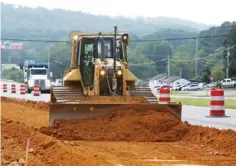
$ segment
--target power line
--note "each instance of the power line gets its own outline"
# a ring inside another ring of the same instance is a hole
[[[226,49],[222,50],[220,50],[220,51],[209,55],[209,56],[201,58],[199,58],[196,60],[200,61],[198,60],[208,60],[208,58],[213,56],[216,55],[217,55],[224,52]],[[181,60],[175,59],[169,59],[170,61],[183,62],[187,62],[195,60],[197,59],[182,59]],[[234,48],[235,46],[236,48],[236,45],[232,45],[234,46],[229,47],[229,50]],[[213,61],[220,61],[218,60],[210,60]]]
[[[158,41],[169,40],[167,41],[178,40],[185,40],[194,39],[195,41],[196,37],[183,37],[181,38],[168,38],[164,39],[166,38],[161,39],[147,40],[140,40],[130,41],[133,42],[145,42]],[[212,36],[200,36],[196,38],[210,38],[215,37],[213,38],[218,37],[226,37],[229,35],[216,35]]]
[[[199,45],[201,46],[198,46],[199,49],[203,49],[208,51],[212,51],[211,52],[215,50],[217,47],[213,48],[204,46]]]
[[[65,43],[70,41],[67,41],[63,40],[65,41],[61,40],[45,40],[31,39],[24,39],[10,38],[2,38],[1,40],[17,41],[21,41],[32,42],[55,42],[53,43],[58,42],[64,42]]]
[[[203,59],[205,59],[213,56],[216,55],[223,53],[226,49],[224,48],[225,49],[221,50],[220,51],[209,55],[209,56],[201,58],[198,58],[198,60]],[[234,48],[235,46],[236,48],[236,44],[228,48],[229,50]]]
[[[68,42],[70,41],[62,40],[46,40],[32,39],[28,39],[12,38],[2,38],[1,40],[19,41],[35,42],[55,42],[53,43],[58,42]],[[131,42],[154,42],[163,41],[168,40],[166,41],[180,40],[184,40],[197,39],[195,38],[197,37],[183,37],[181,38],[168,38],[158,39],[148,40],[150,39],[146,40],[134,40],[132,41],[131,39]],[[213,36],[198,36],[197,38],[210,38],[222,37],[226,37],[229,35],[215,35]]]
[[[213,48],[224,46],[222,45],[217,45],[213,43],[209,42],[205,40],[201,40],[202,43],[202,41],[208,44],[209,45],[211,45],[211,47],[215,47]]]
[[[211,61],[204,62],[198,61],[198,63],[205,67],[206,66],[213,65],[213,66],[217,64],[223,64],[223,60],[219,60],[215,61],[216,60],[209,60]]]
[[[187,62],[195,60],[193,59],[184,59],[180,60],[174,59],[169,59],[170,61],[179,62]]]

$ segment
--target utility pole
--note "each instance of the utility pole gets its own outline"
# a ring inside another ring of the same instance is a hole
[[[198,35],[197,33],[196,40],[196,55],[195,68],[195,76],[197,79],[198,73],[198,69],[197,71],[198,67]]]
[[[226,73],[228,79],[229,77],[229,59],[230,55],[229,46],[227,46],[227,66]]]
[[[170,77],[170,64],[169,53],[168,56],[168,77]]]
[[[180,68],[180,77],[182,77],[182,68]]]
[[[8,58],[8,63],[11,64],[11,55],[9,55]]]
[[[48,37],[48,41],[49,45],[48,52],[48,67],[49,77],[51,81],[51,76],[50,67],[50,63],[51,49],[50,36],[49,34]]]

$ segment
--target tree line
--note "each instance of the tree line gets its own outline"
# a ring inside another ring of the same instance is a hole
[[[147,80],[156,75],[162,73],[167,73],[169,63],[170,75],[175,76],[181,76],[188,79],[195,79],[202,80],[209,83],[209,77],[212,76],[217,80],[223,79],[226,75],[228,48],[230,53],[229,62],[229,77],[233,77],[236,76],[236,47],[233,46],[236,44],[236,23],[225,22],[221,26],[208,29],[197,34],[196,32],[189,32],[171,29],[168,29],[156,32],[152,34],[139,37],[135,35],[131,35],[131,44],[128,50],[129,57],[130,69],[139,79]],[[71,47],[69,43],[62,43],[24,42],[24,50],[15,52],[5,51],[1,52],[4,56],[2,59],[3,62],[7,62],[10,56],[19,58],[12,58],[12,63],[23,63],[24,60],[29,59],[46,62],[48,61],[49,52],[50,50],[50,65],[55,77],[60,77],[62,72],[66,69],[70,67]],[[196,36],[196,39],[170,40],[161,40],[164,39],[169,39],[171,35],[177,38],[191,37]],[[200,38],[206,36],[213,36],[216,35],[225,35],[227,36]],[[197,78],[196,75],[196,62],[197,64]],[[59,36],[56,40],[60,40]],[[137,42],[132,42],[132,40]]]
[[[155,20],[143,20],[143,19],[131,21],[121,17],[119,21],[111,17],[106,24],[106,18],[102,16],[94,16],[84,13],[55,10],[51,11],[41,8],[32,9],[23,7],[15,8],[11,5],[2,5],[2,15],[4,15],[2,22],[2,38],[28,39],[41,40],[66,40],[69,42],[61,43],[39,42],[23,42],[24,49],[19,51],[14,51],[2,50],[2,63],[15,63],[19,64],[29,59],[47,63],[50,55],[50,67],[54,74],[54,77],[60,77],[63,71],[70,67],[71,48],[69,44],[70,33],[74,31],[81,31],[88,30],[93,33],[102,30],[106,31],[111,30],[114,23],[118,23],[122,30],[125,26],[131,37],[131,43],[128,50],[129,56],[130,69],[140,80],[147,80],[156,75],[162,73],[167,73],[169,63],[170,75],[177,76],[181,76],[188,79],[197,79],[209,82],[209,76],[213,76],[217,80],[223,79],[226,75],[226,71],[228,63],[227,58],[228,54],[227,49],[229,46],[229,77],[236,77],[236,47],[232,47],[236,44],[236,22],[225,22],[218,26],[209,28],[204,25],[200,25],[196,23],[185,22],[188,27],[181,26],[184,20],[179,20],[179,24],[171,26],[171,21],[166,19],[164,24],[160,24]],[[82,21],[74,22],[71,24],[67,24],[68,17],[74,20],[82,20],[86,18],[94,21],[86,21],[86,24],[80,24]],[[92,26],[97,21],[99,26]],[[173,38],[181,40],[164,40]],[[200,38],[205,36],[209,36],[206,38]],[[106,27],[100,26],[101,23]],[[194,25],[197,29],[193,29]],[[220,37],[212,37],[217,35]]]

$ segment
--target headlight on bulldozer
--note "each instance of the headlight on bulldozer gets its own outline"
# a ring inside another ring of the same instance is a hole
[[[122,73],[121,69],[120,71],[119,69],[117,72],[118,75],[121,75]]]
[[[74,35],[73,38],[74,40],[78,40],[78,35]]]
[[[101,70],[100,73],[100,75],[104,76],[105,74],[105,70]]]

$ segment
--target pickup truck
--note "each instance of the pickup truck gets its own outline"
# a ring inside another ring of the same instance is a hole
[[[236,88],[236,78],[228,78],[221,81],[221,82],[224,88],[234,88],[232,87]]]

